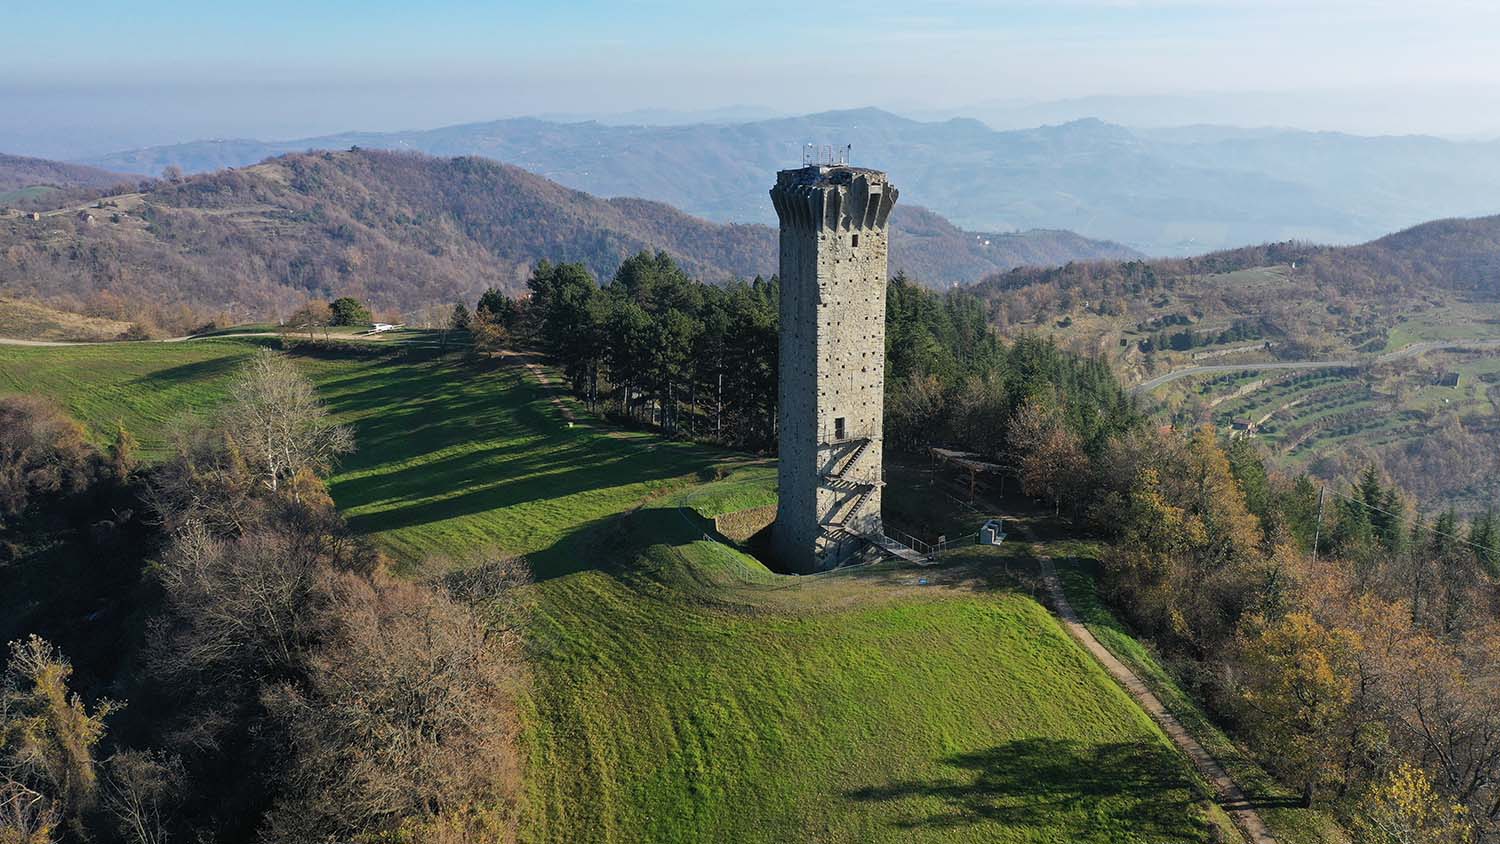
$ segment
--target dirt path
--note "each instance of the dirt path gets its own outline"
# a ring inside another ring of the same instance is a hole
[[[1191,735],[1137,676],[1101,644],[1084,625],[1067,600],[1050,558],[1042,558],[1041,563],[1044,583],[1050,593],[1056,612],[1071,635],[1084,646],[1158,724],[1164,732],[1212,785],[1220,797],[1220,805],[1231,817],[1252,844],[1275,844],[1275,839],[1243,791],[1218,761]]]
[[[504,350],[500,352],[502,359],[523,365],[546,391],[550,402],[556,407],[569,424],[574,424],[578,421],[573,411],[562,398],[563,390],[550,376],[538,361],[538,356],[533,353],[520,352],[512,350]]]

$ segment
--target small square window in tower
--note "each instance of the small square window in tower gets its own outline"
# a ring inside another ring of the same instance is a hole
[[[846,438],[846,417],[837,417],[834,421],[834,440],[841,441]]]

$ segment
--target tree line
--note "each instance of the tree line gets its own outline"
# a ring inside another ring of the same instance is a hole
[[[775,447],[780,282],[776,278],[714,286],[692,280],[666,253],[641,253],[625,261],[602,287],[583,265],[540,263],[528,283],[530,297],[516,301],[492,290],[472,312],[460,305],[453,318],[502,343],[535,344],[560,365],[575,393],[591,406],[634,422],[655,425],[666,432],[758,449]],[[886,358],[887,362],[886,439],[896,447],[918,450],[937,443],[980,452],[999,451],[1011,419],[1028,403],[1046,407],[1086,450],[1097,449],[1110,434],[1137,423],[1140,415],[1106,364],[1065,353],[1046,341],[1027,338],[1004,344],[989,328],[983,302],[959,289],[935,293],[898,274],[887,286]]]
[[[601,286],[584,265],[539,263],[528,282],[529,297],[516,302],[493,290],[480,300],[470,326],[478,325],[481,344],[497,322],[501,333],[535,344],[559,364],[573,389],[590,406],[630,422],[655,425],[664,431],[753,448],[767,448],[774,441],[775,427],[779,285],[775,279],[712,285],[692,280],[667,253],[642,253],[625,260],[606,285]]]

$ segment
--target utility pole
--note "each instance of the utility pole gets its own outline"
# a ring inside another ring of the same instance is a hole
[[[1324,504],[1326,493],[1326,483],[1320,487],[1318,499],[1318,506],[1316,519],[1313,558],[1314,563],[1318,562],[1319,547],[1322,519],[1323,521]]]

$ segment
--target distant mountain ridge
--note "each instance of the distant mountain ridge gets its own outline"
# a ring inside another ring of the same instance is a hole
[[[1371,137],[1283,130],[1158,129],[1138,132],[1091,118],[1025,130],[998,131],[967,117],[924,123],[871,108],[735,123],[640,126],[519,118],[407,132],[354,132],[282,142],[239,140],[207,141],[129,151],[91,159],[88,164],[152,175],[171,163],[192,171],[242,165],[284,152],[359,147],[416,150],[437,155],[484,155],[600,196],[632,196],[666,202],[687,212],[720,222],[774,222],[763,195],[768,173],[797,163],[806,141],[852,143],[855,160],[887,170],[910,203],[932,209],[967,230],[1063,229],[1125,244],[1148,254],[1181,255],[1288,238],[1335,243],[1361,242],[1433,218],[1500,212],[1500,142],[1464,143],[1424,137]]]
[[[61,210],[38,221],[0,218],[0,292],[113,315],[132,302],[161,316],[162,309],[268,317],[311,297],[358,295],[382,310],[406,311],[419,306],[473,299],[488,285],[518,293],[537,260],[580,261],[606,280],[624,258],[643,250],[666,250],[692,275],[712,282],[776,273],[776,230],[759,224],[717,224],[657,202],[631,198],[599,199],[518,168],[477,157],[442,158],[367,149],[355,151],[289,154],[254,166],[147,184],[145,190]],[[920,208],[899,206],[893,222],[892,266],[934,286],[962,283],[1029,261],[1052,263],[1135,254],[1123,247],[1050,230],[997,236],[967,232]]]

